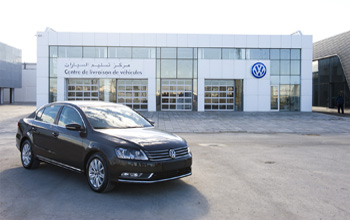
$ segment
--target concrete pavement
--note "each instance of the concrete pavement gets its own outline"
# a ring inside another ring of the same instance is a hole
[[[350,117],[347,115],[342,115],[328,114],[312,112],[308,113],[298,112],[141,112],[145,117],[155,121],[155,126],[160,129],[172,132],[194,132],[205,133],[228,132],[266,133],[288,133],[309,134],[332,133],[350,133]]]

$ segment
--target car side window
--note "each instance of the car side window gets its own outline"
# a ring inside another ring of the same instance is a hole
[[[60,105],[52,105],[50,106],[45,108],[45,109],[42,115],[41,120],[42,121],[44,122],[53,124],[57,115],[58,112],[61,107]]]
[[[78,124],[82,126],[83,125],[82,120],[78,112],[74,109],[70,107],[65,106],[62,111],[57,125],[65,127],[68,124]]]
[[[41,108],[43,109],[40,109],[37,113],[35,117],[35,120],[42,121],[42,116],[45,108]]]

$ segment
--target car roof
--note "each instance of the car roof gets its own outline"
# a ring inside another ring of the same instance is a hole
[[[69,104],[74,105],[80,107],[94,106],[99,107],[108,106],[125,107],[125,105],[116,103],[109,102],[97,101],[57,101],[59,102],[54,102],[49,104]]]

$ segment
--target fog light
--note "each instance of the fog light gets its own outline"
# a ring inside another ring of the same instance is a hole
[[[143,173],[133,173],[123,172],[121,175],[121,177],[126,178],[137,178],[141,177]]]

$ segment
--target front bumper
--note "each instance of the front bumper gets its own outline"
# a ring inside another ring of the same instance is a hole
[[[117,160],[111,167],[111,180],[118,182],[141,183],[153,183],[167,181],[185,177],[191,175],[192,173],[191,167],[192,163],[192,156],[187,156],[189,157],[179,159],[163,161],[156,162],[148,161],[139,161]],[[126,172],[131,173],[136,173],[143,174],[139,177],[135,178],[127,177],[123,177],[122,174]]]

